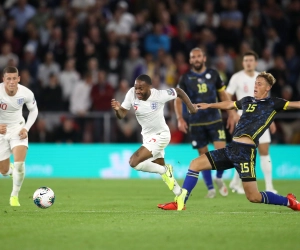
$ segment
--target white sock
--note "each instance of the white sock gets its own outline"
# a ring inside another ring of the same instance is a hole
[[[165,173],[166,171],[166,167],[152,162],[148,160],[145,161],[140,163],[135,167],[133,168],[139,171],[147,172],[152,173],[157,173],[161,175]]]
[[[264,156],[260,156],[260,162],[262,171],[264,175],[265,182],[266,188],[266,190],[271,190],[273,189],[272,178],[272,167],[270,155],[266,155]]]
[[[9,167],[9,169],[7,173],[1,175],[6,176],[10,176],[8,175],[12,174],[13,171],[12,168]]]
[[[24,179],[25,173],[25,163],[23,162],[16,162],[14,163],[13,178],[13,189],[11,195],[12,196],[18,196],[20,190]]]
[[[241,182],[241,181],[238,173],[235,169],[233,179],[231,180],[230,185],[231,186],[240,186]]]
[[[179,184],[177,182],[175,178],[175,180],[173,190],[172,190],[175,195],[175,196],[179,196],[181,193],[181,188]]]

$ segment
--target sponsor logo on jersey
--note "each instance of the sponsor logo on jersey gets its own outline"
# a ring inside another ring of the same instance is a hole
[[[24,98],[21,98],[17,99],[17,104],[20,105],[24,104]]]
[[[168,89],[166,90],[169,95],[175,96],[175,94],[173,90],[174,89]]]
[[[152,102],[150,103],[151,107],[152,110],[156,110],[158,106],[158,103],[156,102]]]

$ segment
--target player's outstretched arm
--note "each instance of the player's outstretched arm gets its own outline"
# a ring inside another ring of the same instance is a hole
[[[127,112],[127,110],[122,107],[119,102],[114,99],[111,100],[111,105],[114,110],[116,115],[118,119],[122,119],[126,116]]]
[[[200,109],[205,109],[212,108],[219,109],[228,110],[236,108],[234,104],[234,101],[223,101],[225,102],[211,103],[200,103],[196,104],[199,110]]]
[[[192,114],[193,114],[197,113],[197,109],[196,105],[192,104],[192,103],[187,95],[183,90],[179,88],[175,88],[176,93],[177,91],[177,96],[185,103],[187,107],[189,112]]]
[[[300,109],[300,101],[294,101],[292,102],[288,102],[286,109]]]

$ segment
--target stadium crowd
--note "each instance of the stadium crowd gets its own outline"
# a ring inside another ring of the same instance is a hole
[[[189,0],[121,0],[5,0],[0,9],[0,70],[9,65],[18,67],[22,84],[34,92],[40,112],[38,120],[29,133],[30,142],[104,142],[104,114],[112,114],[110,99],[114,98],[121,102],[137,76],[143,73],[147,74],[153,79],[153,87],[160,89],[176,86],[180,76],[189,70],[188,57],[190,49],[200,47],[206,51],[208,67],[216,68],[225,84],[229,81],[232,74],[242,69],[242,54],[251,49],[259,54],[257,70],[271,72],[277,80],[270,94],[289,100],[300,100],[300,0],[209,0],[205,1]],[[140,129],[132,111],[125,120],[115,120],[113,114],[110,120],[110,142],[138,142]],[[292,112],[288,118],[280,118],[276,120],[278,132],[273,137],[273,143],[300,143],[300,121]],[[172,134],[171,144],[185,141],[184,135],[178,131],[172,104],[166,108],[165,114]]]

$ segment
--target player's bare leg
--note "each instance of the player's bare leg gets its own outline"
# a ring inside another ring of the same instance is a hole
[[[13,179],[13,187],[10,200],[10,205],[13,206],[20,206],[18,199],[19,192],[21,188],[25,175],[25,160],[27,152],[27,147],[23,145],[18,145],[20,146],[15,146],[12,150],[14,158],[14,162]]]
[[[256,181],[251,181],[249,182],[243,182],[243,185],[247,199],[251,202],[256,203],[272,204],[275,205],[286,206],[296,211],[300,211],[300,204],[296,199],[296,197],[292,194],[291,193],[287,195],[287,197],[282,196],[271,192],[269,191],[259,192]]]
[[[218,186],[219,192],[222,196],[228,196],[228,189],[222,178],[222,175],[224,171],[217,171],[217,175],[215,181],[216,185]],[[214,148],[217,149],[225,148],[226,144],[224,141],[216,141],[212,144],[214,144]],[[218,176],[219,175],[221,176]]]
[[[173,175],[172,166],[168,165],[166,165],[163,158],[155,159],[158,161],[153,161],[147,160],[153,157],[152,152],[149,151],[146,147],[142,146],[131,156],[129,163],[131,167],[139,171],[154,173],[157,173],[161,175],[163,179],[166,183],[170,190],[173,190],[175,180]]]
[[[12,171],[13,171],[11,167],[10,169],[10,160],[9,158],[1,161],[0,162],[0,172],[3,176],[7,176],[12,175]]]
[[[272,166],[271,159],[269,153],[269,143],[261,143],[263,144],[259,144],[258,149],[260,156],[260,164],[262,171],[264,175],[266,190],[275,193],[277,193],[278,192],[274,189],[272,181]]]

